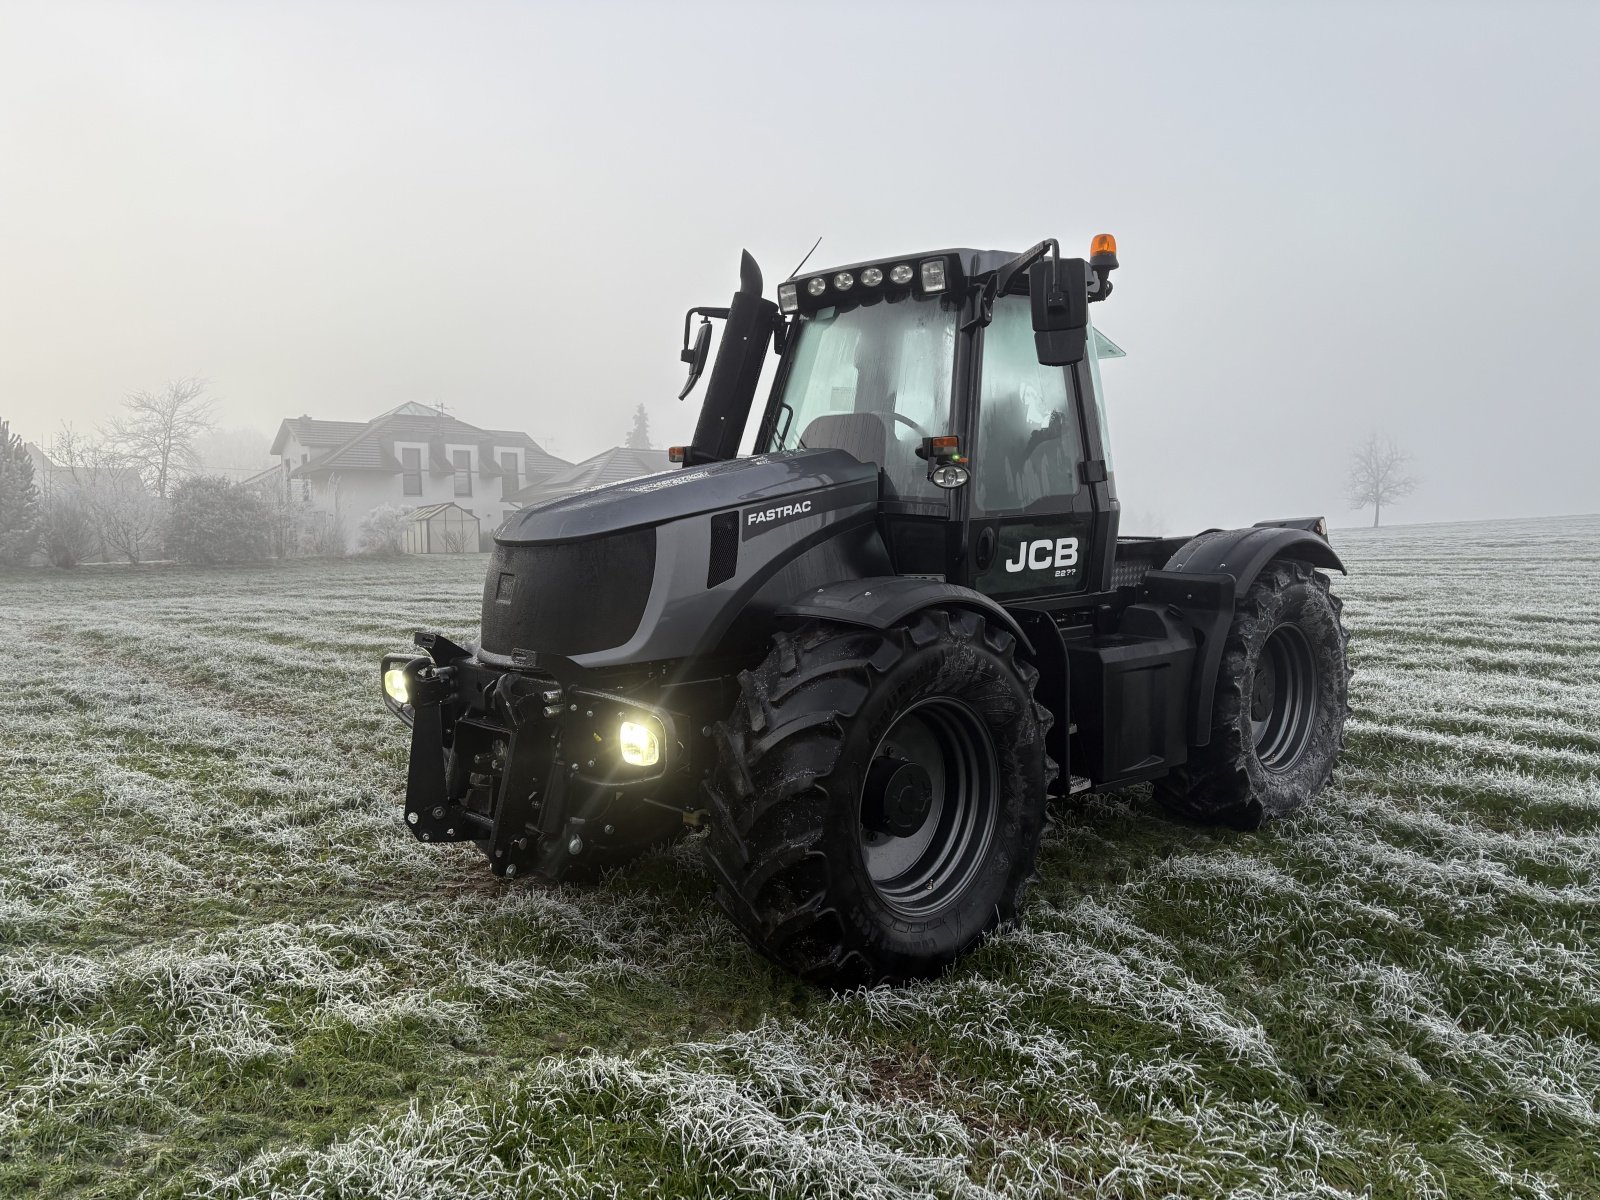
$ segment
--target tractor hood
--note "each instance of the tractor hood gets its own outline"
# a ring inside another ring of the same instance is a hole
[[[510,516],[495,538],[499,545],[520,546],[571,542],[659,524],[687,517],[773,501],[815,489],[849,483],[877,485],[878,468],[836,448],[777,452],[683,468],[580,492],[526,508]]]

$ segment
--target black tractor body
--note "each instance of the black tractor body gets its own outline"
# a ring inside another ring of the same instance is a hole
[[[1327,783],[1342,737],[1346,698],[1345,633],[1324,570],[1344,570],[1318,517],[1172,539],[1121,537],[1098,362],[1108,345],[1089,321],[1089,304],[1109,296],[1116,249],[1102,236],[1089,260],[1063,259],[1052,241],[1018,255],[960,249],[861,263],[793,277],[770,302],[748,254],[730,306],[690,310],[683,344],[692,388],[707,358],[709,319],[726,322],[692,444],[675,450],[682,469],[564,497],[517,513],[496,534],[476,642],[419,632],[420,654],[383,659],[387,702],[413,728],[405,819],[422,840],[477,842],[497,874],[587,878],[690,826],[711,826],[705,843],[724,907],[754,945],[793,970],[835,986],[937,972],[1016,910],[1052,800],[1149,781],[1184,816],[1249,827],[1303,804]],[[750,455],[738,456],[764,361],[781,356]]]

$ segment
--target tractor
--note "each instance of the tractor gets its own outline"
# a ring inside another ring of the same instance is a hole
[[[476,842],[497,876],[585,881],[697,826],[720,904],[754,948],[805,979],[838,989],[933,976],[1017,915],[1053,804],[1146,782],[1181,817],[1248,829],[1302,807],[1330,782],[1347,712],[1346,633],[1328,572],[1344,570],[1321,518],[1279,520],[1181,538],[1122,537],[1099,365],[1112,346],[1092,325],[1091,306],[1111,296],[1117,244],[1100,234],[1087,259],[1064,257],[1052,238],[1020,254],[952,248],[792,274],[770,300],[748,252],[730,305],[690,309],[683,326],[688,395],[708,362],[714,319],[723,327],[693,437],[668,472],[564,496],[515,512],[495,534],[476,642],[419,631],[415,651],[381,660],[385,701],[411,728],[404,820],[422,842]],[[768,354],[778,357],[748,453],[740,454]]]

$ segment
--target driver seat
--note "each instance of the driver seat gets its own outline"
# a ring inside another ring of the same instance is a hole
[[[841,412],[824,414],[810,421],[801,435],[800,444],[808,448],[834,448],[846,451],[863,463],[873,463],[881,468],[885,465],[888,440],[888,432],[881,416],[872,412]]]

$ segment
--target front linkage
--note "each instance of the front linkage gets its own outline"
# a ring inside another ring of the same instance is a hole
[[[489,666],[440,633],[418,632],[414,640],[425,656],[387,655],[381,660],[386,703],[412,730],[406,794],[406,821],[416,838],[424,842],[476,841],[497,875],[508,877],[533,871],[555,880],[604,865],[614,855],[661,838],[696,815],[673,797],[691,794],[689,748],[679,736],[685,717],[630,696],[585,686],[583,669],[562,656],[517,652],[512,670]]]

